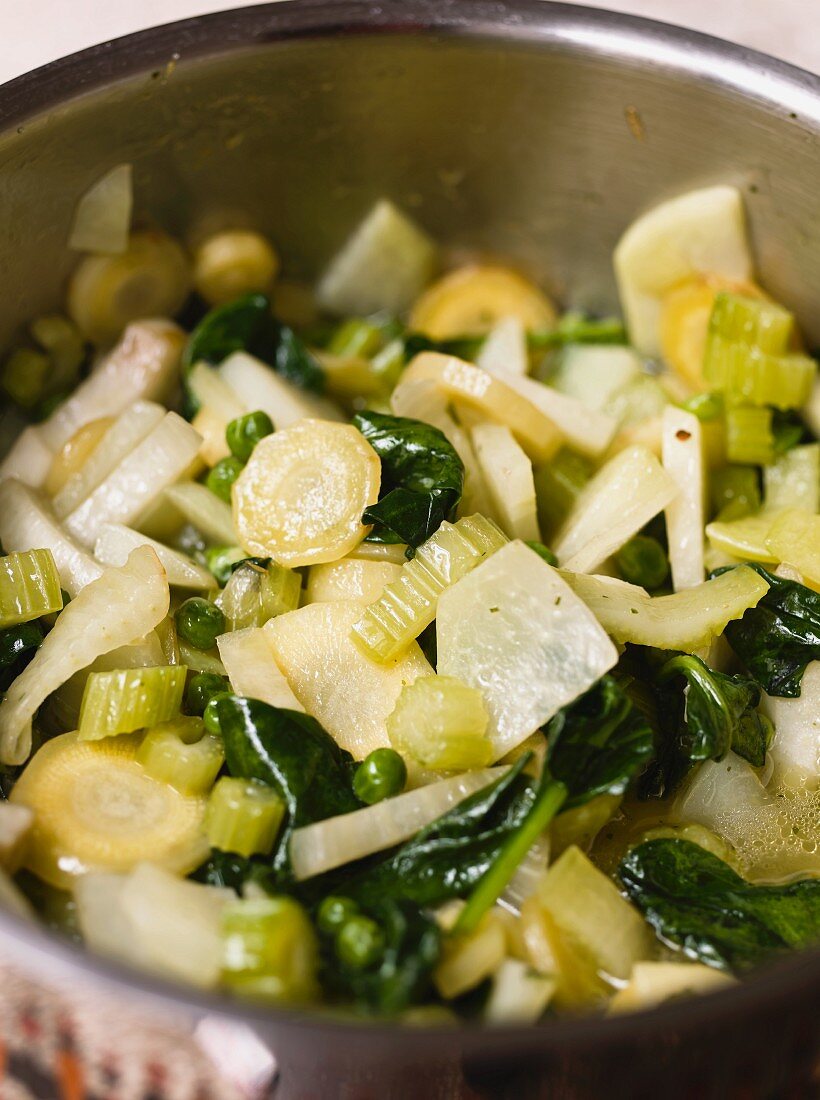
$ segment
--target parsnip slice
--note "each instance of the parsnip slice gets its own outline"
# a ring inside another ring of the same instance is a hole
[[[618,426],[617,419],[604,412],[590,408],[577,399],[529,377],[499,374],[499,378],[542,413],[558,430],[570,446],[581,453],[594,457],[603,454],[611,443]]]
[[[482,423],[472,428],[471,437],[485,482],[491,495],[495,513],[499,518],[499,524],[506,535],[512,539],[536,540],[540,539],[532,463],[506,426],[493,423]]]
[[[216,583],[213,576],[209,571],[198,565],[188,556],[121,524],[106,524],[100,529],[94,550],[96,560],[106,565],[121,566],[125,564],[131,551],[140,546],[149,546],[157,555],[165,570],[170,586],[199,590],[215,589]]]
[[[269,415],[276,429],[281,430],[304,418],[315,418],[340,422],[343,418],[339,408],[327,399],[298,388],[278,374],[269,366],[245,352],[236,352],[225,360],[218,369],[220,377],[249,411],[262,410]]]
[[[506,424],[532,460],[543,462],[552,458],[562,441],[562,435],[554,422],[529,399],[524,397],[508,383],[482,369],[455,357],[433,352],[423,352],[415,357],[405,371],[399,385],[403,387],[420,381],[432,381],[445,397],[478,411],[482,416]]]
[[[187,379],[187,386],[200,406],[192,424],[204,439],[200,451],[205,462],[211,466],[230,453],[225,436],[227,426],[230,421],[250,411],[247,406],[224,380],[217,370],[202,362],[194,366]]]
[[[609,1002],[608,1011],[613,1013],[646,1009],[671,999],[706,993],[736,984],[737,979],[710,966],[688,962],[642,961],[634,965],[627,985],[617,991]]]
[[[373,661],[363,654],[352,639],[352,627],[362,614],[362,605],[354,600],[312,604],[270,620],[264,628],[278,664],[294,693],[308,712],[319,721],[341,746],[360,759],[376,748],[390,746],[385,720],[393,709],[403,685],[434,672],[416,643],[412,643],[399,660],[385,663]]]
[[[401,574],[401,565],[393,562],[352,558],[348,557],[335,562],[310,566],[305,603],[326,602],[336,600],[353,600],[367,605],[378,599],[387,584],[396,581]]]
[[[557,315],[552,303],[534,284],[515,271],[498,265],[476,264],[459,268],[445,275],[430,287],[415,304],[411,313],[410,327],[437,340],[469,335],[478,335],[489,332],[500,320],[510,317],[518,319],[526,329],[543,329],[553,324]]]
[[[494,744],[494,759],[498,759],[524,740],[565,705],[583,693],[617,662],[617,651],[591,612],[551,567],[521,542],[515,541],[503,547],[442,595],[437,609],[438,674],[456,677],[481,691],[490,716],[487,734]]]
[[[671,404],[664,410],[662,454],[664,470],[672,479],[677,489],[676,495],[667,506],[665,514],[672,579],[675,590],[692,587],[704,581],[704,523],[705,479],[703,445],[700,421],[692,414]]]
[[[635,446],[622,451],[607,463],[581,491],[569,515],[553,540],[553,548],[562,566],[574,572],[591,572],[622,546],[648,522],[671,502],[677,493],[677,487],[652,453],[643,447]]]
[[[12,684],[0,705],[0,761],[9,764],[21,764],[27,759],[31,749],[31,720],[37,709],[47,697],[75,673],[87,667],[101,654],[130,643],[153,630],[168,612],[170,597],[165,571],[155,553],[147,546],[132,551],[124,567],[106,569],[98,579],[88,584],[63,610],[30,663]]]
[[[218,544],[229,545],[236,544],[236,536],[230,507],[207,488],[204,484],[188,481],[182,481],[165,489],[165,498],[184,519],[195,527],[207,538]]]
[[[742,195],[736,187],[720,185],[688,192],[653,208],[631,224],[619,241],[614,252],[614,262],[621,300],[632,344],[643,354],[659,355],[661,351],[660,329],[662,298],[676,284],[699,274],[712,274],[733,280],[749,280],[752,275],[752,262],[747,240]]]
[[[262,628],[252,627],[247,629],[224,634],[217,639],[218,651],[234,692],[285,709],[304,711],[303,707],[292,691],[287,680],[277,664],[268,637]]]
[[[240,544],[251,554],[272,558],[281,564],[294,567],[337,560],[355,548],[369,530],[361,522],[362,513],[378,499],[381,472],[379,457],[355,427],[316,420],[304,420],[261,440],[233,487],[233,517]]]

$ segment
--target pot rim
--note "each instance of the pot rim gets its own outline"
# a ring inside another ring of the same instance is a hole
[[[652,65],[685,79],[694,79],[761,103],[786,122],[801,122],[820,136],[820,77],[764,54],[701,33],[622,13],[539,0],[287,0],[180,20],[104,42],[32,70],[0,86],[0,134],[99,89],[145,74],[162,73],[168,65],[225,57],[234,52],[296,38],[373,34],[392,34],[487,39],[605,57],[638,65]],[[317,1011],[282,1010],[201,992],[90,953],[15,914],[0,910],[0,937],[17,945],[34,971],[64,985],[81,977],[113,991],[126,989],[195,1017],[210,1013],[263,1030],[295,1028],[304,1031],[332,1029],[336,1034],[375,1039],[425,1051],[452,1051],[453,1042],[478,1055],[535,1056],[551,1047],[611,1047],[672,1028],[683,1034],[743,1016],[820,989],[820,949],[802,952],[768,965],[737,986],[630,1014],[556,1019],[540,1024],[503,1026],[466,1023],[457,1027],[399,1027],[388,1022],[370,1024]]]

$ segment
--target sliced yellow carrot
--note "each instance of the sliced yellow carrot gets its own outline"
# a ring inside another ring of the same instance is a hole
[[[546,328],[555,321],[556,313],[553,305],[538,287],[515,271],[498,265],[483,264],[462,267],[445,275],[425,291],[415,304],[411,313],[410,327],[435,339],[487,333],[502,319],[511,317],[520,320],[526,329]]]

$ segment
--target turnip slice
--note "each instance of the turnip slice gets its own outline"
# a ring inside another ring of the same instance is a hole
[[[532,463],[507,426],[491,423],[480,423],[472,428],[471,439],[501,528],[508,537],[534,541],[540,538],[537,515],[536,498]]]
[[[524,376],[528,374],[529,367],[526,332],[521,318],[510,316],[500,319],[486,337],[476,361],[477,365],[483,369],[495,374]]]
[[[275,372],[271,367],[244,352],[236,352],[227,358],[219,368],[220,377],[249,410],[266,412],[277,430],[287,427],[299,420],[309,418],[339,421],[344,419],[340,410],[331,402],[319,396],[300,389]]]
[[[277,664],[266,633],[262,628],[253,627],[224,634],[217,639],[219,654],[233,689],[235,693],[285,709],[304,711],[303,707],[292,691],[287,680]]]
[[[140,546],[150,546],[156,553],[166,572],[170,586],[199,590],[215,589],[216,583],[213,576],[209,571],[198,565],[188,556],[121,524],[106,524],[100,530],[95,544],[94,555],[97,560],[106,565],[123,566],[131,551]]]
[[[678,590],[700,584],[704,579],[704,521],[705,479],[701,424],[694,415],[670,404],[664,411],[662,454],[664,469],[674,482],[677,489],[676,495],[667,506],[665,513],[673,587]]]
[[[46,482],[54,457],[54,452],[45,441],[38,425],[29,425],[17,437],[8,453],[0,463],[0,479],[14,478],[33,488],[39,488]]]
[[[641,359],[630,347],[620,346],[575,344],[565,347],[562,352],[559,366],[555,375],[551,377],[551,385],[560,392],[579,401],[588,408],[603,412],[612,396],[641,375]]]
[[[604,453],[612,441],[618,426],[615,418],[603,412],[590,408],[578,400],[532,378],[499,373],[498,377],[553,423],[571,447],[585,455],[596,457]]]
[[[110,254],[119,254],[127,249],[133,202],[132,165],[128,163],[117,165],[95,181],[78,202],[67,247],[77,251]]]
[[[237,541],[230,506],[221,500],[204,485],[196,482],[184,481],[168,487],[165,491],[165,497],[184,518],[195,527],[207,538],[218,544],[235,545]]]
[[[205,462],[211,466],[230,453],[226,439],[226,429],[229,422],[250,411],[216,370],[203,363],[195,364],[188,377],[187,385],[200,407],[192,423],[194,427],[204,437],[200,452]]]
[[[806,785],[816,788],[820,782],[820,662],[814,661],[807,665],[802,678],[800,696],[796,698],[787,698],[764,696],[764,710],[774,724],[775,734],[769,753],[777,774],[792,786]]]

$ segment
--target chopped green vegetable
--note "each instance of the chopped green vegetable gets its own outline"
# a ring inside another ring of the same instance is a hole
[[[204,558],[206,566],[210,570],[219,586],[224,587],[232,573],[234,566],[247,559],[247,553],[239,546],[216,546],[204,549]]]
[[[51,551],[46,549],[16,552],[0,558],[0,630],[30,621],[63,609],[63,599],[58,571]]]
[[[80,740],[95,740],[133,731],[168,721],[179,713],[185,686],[186,669],[181,666],[162,666],[91,673],[88,677],[83,695],[78,727]]]
[[[722,522],[739,519],[758,511],[761,503],[759,472],[752,466],[728,465],[713,472],[710,481],[710,490],[712,510]]]
[[[256,444],[262,439],[274,431],[274,426],[269,416],[263,410],[248,413],[229,422],[226,429],[226,440],[232,455],[242,463],[247,462],[251,455]]]
[[[185,700],[187,710],[193,715],[202,715],[210,699],[215,695],[229,692],[228,682],[224,677],[214,673],[203,672],[195,674],[188,683]]]
[[[407,768],[401,756],[394,749],[380,748],[372,751],[358,767],[354,773],[353,786],[354,792],[361,801],[369,805],[401,793],[404,789],[407,778]]]
[[[451,676],[436,676],[419,677],[413,683],[405,685],[387,722],[387,730],[394,747],[423,766],[438,770],[463,770],[488,766],[494,755],[493,744],[486,735],[489,721],[489,715],[480,691]]]
[[[375,525],[369,537],[370,541],[407,543],[408,555],[435,532],[443,520],[450,519],[463,493],[464,466],[453,446],[440,430],[420,421],[368,411],[356,414],[352,421],[380,457],[382,472],[380,500],[365,511],[362,522]]]
[[[359,912],[359,907],[352,899],[341,896],[329,895],[320,904],[317,910],[316,920],[317,926],[321,932],[330,935],[335,935],[348,920]]]
[[[730,462],[763,465],[771,463],[775,456],[775,437],[772,429],[773,417],[771,408],[739,406],[728,409],[726,415],[726,439],[727,455]]]
[[[237,630],[263,625],[275,616],[294,610],[299,606],[301,591],[301,577],[299,573],[266,559],[249,558],[235,564],[223,591],[216,599],[216,605],[222,610],[230,630]]]
[[[0,631],[0,692],[4,691],[33,656],[43,640],[43,630],[37,621],[31,621]]]
[[[747,969],[784,950],[808,947],[820,938],[820,880],[810,879],[777,886],[752,885],[740,877],[727,864],[695,843],[675,839],[658,839],[645,842],[627,854],[617,871],[626,893],[665,943],[681,949],[687,956],[721,969]]]
[[[257,854],[266,855],[271,852],[286,812],[285,804],[278,792],[258,782],[223,776],[213,788],[206,813],[206,831],[211,848],[233,852],[245,857]]]
[[[212,695],[207,702],[203,711],[202,718],[206,730],[215,736],[221,736],[221,728],[218,707],[218,703],[222,698],[231,697],[231,692],[227,690]]]
[[[699,393],[682,402],[681,407],[695,416],[702,422],[706,423],[714,421],[720,417],[724,410],[723,401],[719,394],[709,393]]]
[[[214,493],[218,498],[229,504],[231,503],[231,491],[233,484],[242,472],[245,466],[238,458],[231,456],[220,458],[207,475],[205,483],[210,491]]]
[[[369,358],[381,348],[383,341],[383,328],[372,319],[351,317],[342,322],[336,329],[327,345],[327,351],[334,355],[342,357],[360,357]]]
[[[308,916],[297,902],[287,896],[233,902],[226,910],[223,917],[223,956],[222,979],[229,988],[246,996],[279,1002],[298,1003],[312,1000],[317,993],[318,943]]]
[[[213,647],[218,636],[227,629],[224,613],[215,604],[201,597],[193,597],[186,600],[177,610],[174,617],[178,635],[180,639],[197,649],[205,651]]]
[[[335,940],[335,950],[340,962],[353,970],[364,970],[374,966],[383,957],[385,944],[382,930],[374,920],[361,914],[357,914],[350,917],[337,932]]]
[[[650,590],[660,588],[667,579],[669,572],[669,563],[664,549],[656,539],[645,535],[635,535],[615,555],[615,562],[620,573],[626,581]]]
[[[592,476],[593,466],[589,459],[569,449],[564,446],[548,464],[536,468],[534,475],[539,524],[543,535],[548,538],[557,530],[568,516],[580,493]]]
[[[149,730],[138,749],[136,759],[151,777],[168,783],[184,794],[203,794],[211,789],[224,760],[224,754],[220,738],[205,732],[202,721],[192,717],[173,720],[156,726]]]

